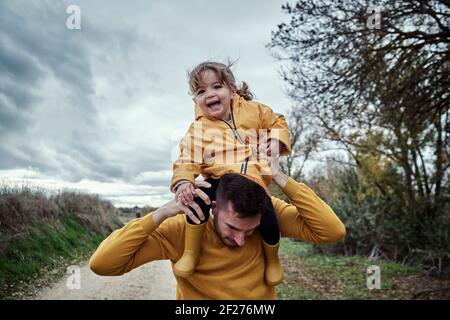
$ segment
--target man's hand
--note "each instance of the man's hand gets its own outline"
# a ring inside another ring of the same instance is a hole
[[[281,149],[281,145],[282,145],[279,140],[274,139],[270,139],[269,138],[266,152],[268,156],[275,157],[279,157],[280,155]]]
[[[285,148],[283,143],[276,139],[272,139],[267,136],[267,134],[261,134],[258,139],[258,160],[263,160],[270,156],[271,157],[279,157],[283,148]]]
[[[282,190],[286,185],[288,180],[288,176],[282,172],[282,171],[279,165],[279,157],[268,157],[269,166],[270,166],[272,174],[272,179]]]
[[[258,148],[257,153],[258,151],[257,158],[259,161],[264,160],[268,160],[268,150],[270,149],[269,140],[267,134],[261,134],[258,138]]]
[[[203,221],[205,217],[200,207],[194,202],[187,206],[180,202],[174,199],[157,209],[153,214],[154,223],[159,224],[168,218],[176,215],[182,213],[186,214],[194,223],[198,224],[201,222],[191,211],[188,206],[194,209],[198,216],[199,216]],[[204,181],[199,181],[195,183],[195,187],[194,191],[195,195],[201,198],[206,204],[210,204],[211,202],[209,198],[202,190],[198,189],[200,187],[204,187],[208,188],[212,186],[208,182]]]
[[[268,136],[259,136],[258,156],[258,160],[263,160],[267,161],[270,167],[273,181],[279,185],[283,189],[287,182],[288,178],[281,170],[279,164],[280,141],[274,139],[268,140]]]

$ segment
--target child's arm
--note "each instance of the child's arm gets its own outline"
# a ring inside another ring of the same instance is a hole
[[[193,200],[194,194],[194,187],[195,180],[198,176],[200,174],[203,160],[202,135],[202,131],[198,129],[195,122],[190,127],[188,131],[181,141],[180,144],[180,154],[178,159],[173,163],[173,174],[170,187],[171,191],[176,193],[177,197],[177,201],[180,200],[184,203],[190,204]]]
[[[287,123],[284,116],[280,114],[275,114],[271,108],[263,104],[259,104],[260,112],[260,123],[262,129],[269,129],[269,139],[271,140],[275,140],[279,142],[279,154],[282,156],[289,155],[291,151],[290,135],[290,131]],[[271,144],[273,148],[277,146],[277,143],[274,141]]]

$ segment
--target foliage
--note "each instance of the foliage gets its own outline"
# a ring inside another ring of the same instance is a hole
[[[319,169],[314,172],[319,177],[309,179],[315,190],[327,196],[350,230],[343,252],[384,256],[405,261],[425,260],[440,269],[448,259],[448,248],[450,209],[450,108],[449,74],[450,58],[450,7],[447,2],[435,0],[421,1],[379,1],[374,5],[361,0],[337,1],[300,1],[283,5],[283,10],[290,16],[290,22],[278,25],[268,46],[276,57],[286,63],[281,73],[288,86],[288,94],[296,104],[291,115],[291,121],[304,131],[304,139],[293,140],[294,144],[304,144],[308,153],[303,156],[338,150],[337,157],[332,160],[340,165],[339,171],[329,163],[325,171],[333,173],[329,177]],[[284,166],[294,173],[303,166],[288,160]],[[302,157],[299,147],[293,157]]]
[[[357,168],[348,168],[330,164],[328,172],[323,176],[316,174],[309,184],[320,190],[329,190],[320,196],[327,201],[346,226],[347,234],[344,242],[328,247],[316,246],[316,253],[342,253],[346,255],[365,255],[373,259],[388,259],[409,264],[418,264],[435,269],[440,272],[450,273],[450,221],[446,214],[438,214],[438,218],[428,221],[422,221],[407,212],[407,208],[398,200],[393,191],[391,197],[386,197],[376,188],[371,180],[366,178]],[[392,167],[386,166],[385,170],[390,171]],[[381,171],[382,175],[387,173]]]
[[[450,280],[438,277],[432,277],[421,269],[383,260],[375,261],[362,256],[320,255],[315,254],[312,245],[293,240],[284,239],[281,243],[280,251],[285,269],[285,278],[282,284],[277,287],[277,297],[284,300],[303,299],[318,299],[322,300],[329,299],[413,299],[417,298],[424,299],[448,299],[450,293],[449,288]],[[380,269],[380,289],[368,290],[367,285],[367,267],[377,265]]]
[[[91,253],[108,233],[121,225],[116,210],[110,202],[102,200],[98,196],[66,191],[56,193],[52,193],[42,188],[26,186],[18,187],[3,185],[0,190],[0,279],[1,297],[7,297],[12,288],[19,282],[28,282],[57,265],[66,259],[74,258],[83,253]]]

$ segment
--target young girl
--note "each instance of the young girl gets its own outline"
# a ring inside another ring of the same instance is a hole
[[[235,79],[230,69],[230,65],[214,62],[204,62],[195,67],[189,74],[189,83],[196,105],[196,118],[180,145],[180,158],[174,163],[171,190],[175,192],[177,201],[189,206],[194,200],[200,207],[206,219],[197,225],[187,216],[184,253],[174,266],[175,275],[186,278],[192,274],[199,259],[203,232],[209,216],[210,205],[206,205],[200,198],[194,196],[194,180],[200,173],[212,187],[201,189],[209,196],[211,201],[215,200],[215,190],[222,175],[228,172],[236,172],[247,176],[267,189],[271,180],[270,171],[267,162],[257,161],[257,144],[260,133],[266,131],[271,144],[266,151],[269,155],[287,155],[290,151],[290,132],[283,116],[274,114],[268,106],[252,101],[253,95],[244,81],[241,88],[237,88]],[[280,234],[277,218],[272,204],[269,200],[269,206],[262,215],[258,230],[262,237],[266,263],[265,280],[268,285],[276,285],[283,280],[283,271],[278,258],[278,251]]]

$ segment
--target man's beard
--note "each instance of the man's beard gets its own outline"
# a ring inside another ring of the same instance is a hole
[[[218,228],[219,222],[219,216],[215,214],[213,214],[213,221],[215,230],[217,235],[224,245],[230,248],[233,248],[238,247],[236,243],[231,239],[224,237],[221,232],[219,226]]]

